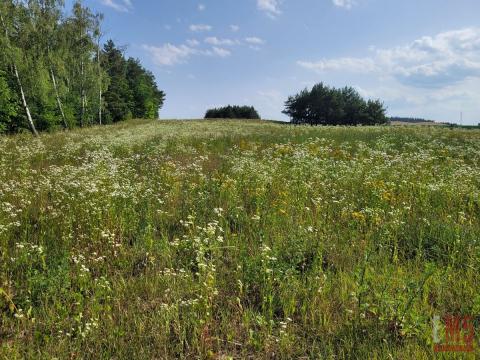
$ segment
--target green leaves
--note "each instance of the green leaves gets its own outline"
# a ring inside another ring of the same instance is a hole
[[[341,89],[331,88],[321,83],[313,86],[311,90],[304,89],[299,94],[289,97],[285,104],[285,109],[283,113],[291,117],[293,123],[306,123],[312,125],[369,125],[384,124],[388,121],[385,115],[386,110],[383,104],[380,100],[371,100],[365,101],[355,89],[351,87],[346,87]]]
[[[16,101],[15,96],[7,81],[6,74],[5,72],[0,70],[0,133],[5,131],[11,128],[15,117],[18,111],[18,104]]]
[[[211,118],[230,119],[260,119],[259,115],[255,108],[251,106],[233,106],[229,105],[224,107],[219,108],[209,109],[206,113],[205,118],[207,119]]]
[[[33,0],[26,2],[7,1],[0,4],[0,14],[2,18],[0,25],[0,46],[2,50],[0,57],[0,133],[6,132],[10,133],[20,131],[25,128],[37,128],[45,131],[104,123],[100,120],[105,109],[106,123],[116,122],[133,118],[158,118],[158,112],[164,101],[165,94],[157,88],[153,74],[142,67],[138,60],[126,59],[122,49],[117,48],[112,41],[106,43],[104,51],[100,51],[101,41],[101,26],[102,16],[94,13],[80,1],[76,1],[71,12],[65,12],[63,1],[52,0],[48,1]],[[27,113],[31,113],[31,120],[26,121]],[[18,73],[18,77],[13,70],[14,66]],[[26,98],[23,102],[22,91]]]

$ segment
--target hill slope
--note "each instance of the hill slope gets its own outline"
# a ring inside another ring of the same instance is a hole
[[[351,358],[432,358],[431,320],[434,315],[479,313],[480,218],[479,214],[480,132],[435,128],[329,128],[295,127],[257,121],[132,121],[120,125],[43,135],[34,140],[30,136],[0,137],[0,309],[0,358],[213,358],[324,357]]]

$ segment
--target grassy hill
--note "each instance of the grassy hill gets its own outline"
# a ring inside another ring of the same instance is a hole
[[[0,138],[0,358],[118,359],[189,358],[393,358],[433,358],[432,317],[450,314],[480,314],[480,194],[480,131],[429,127],[392,127],[358,128],[291,126],[255,121],[201,121],[132,121],[117,125],[53,134],[42,134],[37,140],[27,135]]]

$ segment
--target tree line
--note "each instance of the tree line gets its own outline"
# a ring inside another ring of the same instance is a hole
[[[205,119],[260,119],[260,116],[253,106],[239,106],[235,105],[233,106],[229,105],[224,107],[209,109],[205,115]]]
[[[431,120],[427,120],[422,118],[406,117],[390,117],[390,121],[395,121],[409,123],[435,123],[435,121]]]
[[[123,50],[110,41],[103,45],[101,27],[103,16],[92,12],[79,1],[75,2],[70,12],[66,13],[64,0],[1,0],[0,6],[0,132],[12,133],[28,129],[36,134],[40,131],[111,123],[133,118],[158,118],[158,113],[164,101],[165,95],[157,86],[153,74],[142,66],[137,59],[125,58]]]
[[[324,125],[371,125],[384,124],[388,122],[386,115],[386,109],[380,100],[364,100],[360,94],[352,87],[337,88],[326,86],[322,82],[313,86],[311,90],[305,89],[299,93],[289,97],[285,104],[285,110],[282,112],[291,118],[291,122],[297,124]]]

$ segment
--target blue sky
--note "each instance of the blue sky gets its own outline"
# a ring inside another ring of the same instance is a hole
[[[464,123],[476,124],[480,122],[480,0],[154,0],[87,0],[85,4],[106,15],[104,24],[105,40],[111,38],[119,44],[127,46],[127,55],[139,58],[155,75],[160,88],[167,92],[167,101],[161,112],[161,118],[199,118],[209,107],[230,104],[253,104],[264,118],[287,120],[281,113],[285,99],[305,87],[321,81],[333,86],[354,86],[365,97],[382,99],[387,106],[389,115],[422,117],[436,120],[458,122],[462,110]]]

